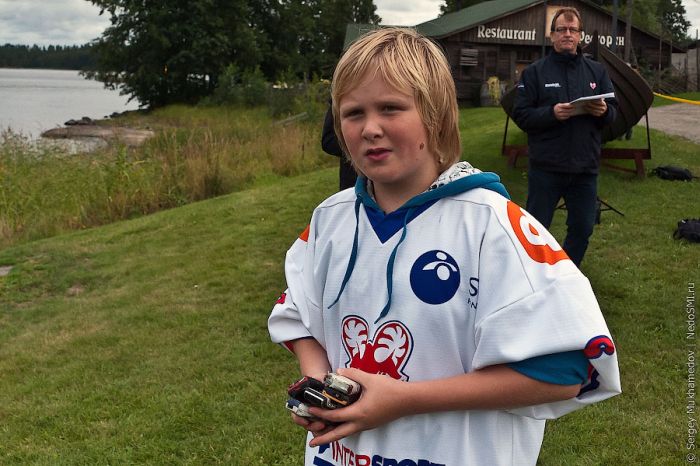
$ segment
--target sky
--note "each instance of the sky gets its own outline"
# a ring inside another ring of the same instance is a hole
[[[99,9],[86,0],[0,0],[0,44],[46,45],[82,45],[100,36],[109,23],[107,15],[99,16]],[[375,0],[378,15],[382,18],[384,24],[399,25],[415,25],[437,17],[442,0]],[[696,29],[700,29],[700,0],[681,0],[687,12],[686,18],[692,23],[689,33],[694,39]]]

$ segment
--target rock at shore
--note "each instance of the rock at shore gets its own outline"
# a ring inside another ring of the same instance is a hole
[[[140,130],[122,127],[101,126],[86,124],[77,124],[65,127],[51,129],[41,133],[41,137],[56,139],[101,138],[108,142],[115,142],[122,143],[129,146],[139,146],[155,134],[150,130]]]

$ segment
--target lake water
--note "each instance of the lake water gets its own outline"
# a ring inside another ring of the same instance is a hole
[[[79,119],[85,116],[95,119],[103,118],[115,112],[138,109],[138,102],[134,101],[127,103],[127,96],[121,96],[118,91],[105,90],[101,82],[86,79],[80,76],[77,71],[67,70],[11,69],[0,68],[0,131],[10,128],[15,132],[31,137],[38,137],[42,131],[60,126],[70,119]]]

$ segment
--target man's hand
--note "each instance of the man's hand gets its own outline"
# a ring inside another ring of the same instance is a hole
[[[574,109],[573,105],[569,103],[559,103],[553,106],[553,110],[555,118],[560,121],[565,121],[571,117]]]
[[[584,108],[586,112],[596,117],[602,116],[607,110],[607,105],[604,99],[597,100],[593,100],[585,102]]]

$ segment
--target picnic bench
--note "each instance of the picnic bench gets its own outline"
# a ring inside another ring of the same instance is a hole
[[[645,113],[646,122],[647,148],[609,148],[603,147],[601,151],[601,164],[612,169],[626,172],[635,173],[640,178],[644,178],[646,173],[644,166],[644,160],[651,160],[651,150],[649,130],[648,115]],[[501,153],[508,158],[508,166],[512,168],[516,167],[518,158],[528,156],[528,149],[527,145],[507,145],[506,142],[508,129],[508,125],[510,117],[507,115]],[[634,160],[635,169],[620,166],[609,162],[611,160]]]

